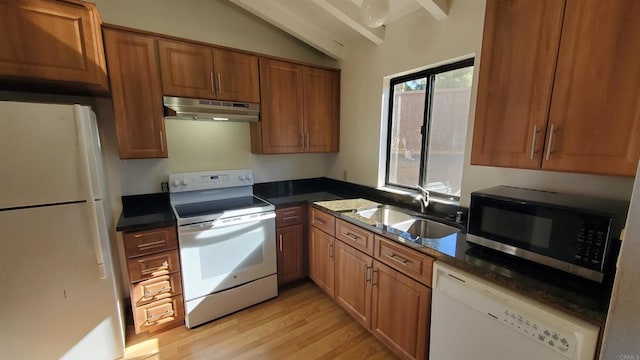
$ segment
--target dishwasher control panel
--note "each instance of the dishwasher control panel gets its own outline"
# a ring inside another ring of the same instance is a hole
[[[564,333],[554,328],[540,320],[535,318],[530,315],[519,312],[513,309],[506,308],[501,314],[488,313],[488,315],[517,331],[562,354],[571,359],[573,355],[576,342],[575,337],[569,333]]]

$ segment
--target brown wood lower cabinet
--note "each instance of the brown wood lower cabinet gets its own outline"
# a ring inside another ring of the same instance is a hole
[[[426,286],[377,261],[374,261],[372,280],[373,284],[371,331],[384,343],[396,353],[407,359],[426,359],[430,313],[431,290]]]
[[[371,325],[371,273],[372,261],[371,257],[339,241],[335,241],[335,268],[334,291],[334,300],[359,322],[368,329]]]
[[[276,229],[277,241],[277,256],[278,278],[278,285],[281,286],[287,283],[300,279],[304,277],[303,258],[303,239],[304,233],[302,224],[299,224]]]
[[[347,223],[315,208],[311,208],[309,239],[310,277],[324,291],[331,295],[340,306],[399,356],[405,359],[427,359],[428,350],[428,331],[430,324],[431,278],[433,259],[425,254],[374,234],[353,224]],[[325,226],[335,221],[337,229]],[[354,241],[354,236],[368,241]],[[321,229],[334,233],[336,238]],[[322,219],[321,223],[313,219]],[[370,242],[370,246],[362,245]]]
[[[334,259],[333,255],[334,249],[334,238],[330,235],[312,226],[309,231],[309,277],[324,291],[332,297],[334,296]]]
[[[130,293],[134,324],[136,333],[148,332],[153,333],[184,324],[184,309],[178,250],[176,228],[172,226],[135,232],[127,232],[123,234],[125,254],[127,258],[127,264],[130,283]]]

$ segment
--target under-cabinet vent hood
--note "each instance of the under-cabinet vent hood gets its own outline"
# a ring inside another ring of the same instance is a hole
[[[165,118],[174,119],[197,120],[222,121],[249,122],[255,122],[259,121],[259,114],[260,108],[259,104],[201,99],[184,98],[164,96],[163,98]]]

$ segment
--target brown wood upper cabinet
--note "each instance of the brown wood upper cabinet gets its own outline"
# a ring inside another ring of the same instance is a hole
[[[109,88],[107,78],[102,36],[100,28],[101,20],[94,4],[73,0],[54,1],[40,0],[21,0],[17,1],[0,1],[0,22],[4,38],[0,42],[0,76],[15,79],[32,79],[37,81],[60,82],[63,89],[66,85],[71,89],[94,94],[107,94]]]
[[[112,99],[120,157],[124,159],[143,158],[164,158],[168,157],[166,142],[162,97],[155,41],[154,37],[145,35],[105,28],[104,32],[105,46],[108,63],[109,76],[112,90]]]
[[[188,43],[161,39],[158,43],[162,81],[163,94],[167,95],[197,98],[258,103],[260,99],[259,91],[258,60],[256,56],[243,53]]]
[[[261,122],[251,124],[251,141],[253,153],[268,154],[314,152],[337,152],[339,145],[339,71],[318,68],[282,61],[264,58],[260,58]]]
[[[634,0],[607,1],[557,0],[522,0],[516,1],[488,0],[486,11],[471,164],[482,165],[633,176],[640,156],[640,99],[637,95],[640,91],[640,67],[640,43],[631,37],[640,32],[640,4]]]

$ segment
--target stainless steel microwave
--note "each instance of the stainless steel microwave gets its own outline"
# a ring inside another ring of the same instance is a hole
[[[609,262],[616,260],[611,256],[612,242],[619,240],[620,233],[625,221],[629,202],[507,186],[499,186],[488,189],[472,192],[469,213],[467,241],[561,270],[593,281],[602,282]]]

